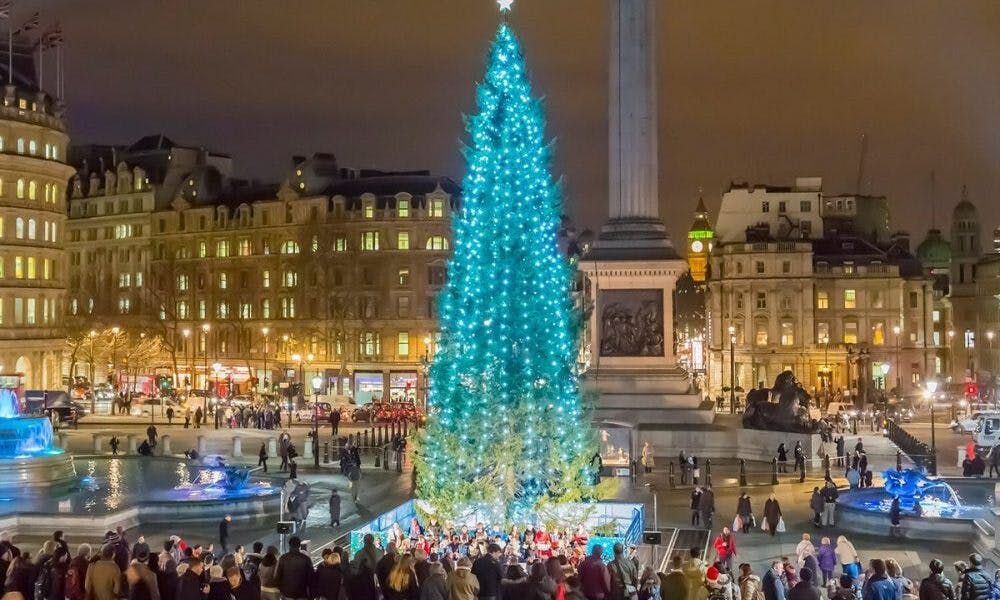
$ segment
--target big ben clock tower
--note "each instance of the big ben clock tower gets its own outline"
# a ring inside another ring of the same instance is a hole
[[[708,219],[708,213],[702,198],[699,198],[694,221],[688,233],[687,259],[691,276],[696,283],[701,284],[705,282],[707,275],[708,257],[713,245],[714,233]]]

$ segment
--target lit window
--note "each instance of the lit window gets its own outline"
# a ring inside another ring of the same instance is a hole
[[[448,241],[446,237],[440,236],[431,236],[426,243],[426,250],[448,250]]]
[[[845,321],[843,325],[843,343],[848,344],[858,344],[858,322],[851,320],[849,321]]]
[[[402,250],[409,250],[410,247],[409,232],[405,231],[402,231],[397,233],[397,249]]]
[[[410,201],[407,199],[399,199],[397,205],[397,216],[400,218],[408,218],[410,215]]]
[[[295,241],[291,240],[286,240],[281,247],[281,254],[291,255],[298,254],[300,250],[299,251],[299,246]]]
[[[794,329],[793,323],[789,321],[781,321],[781,346],[791,346],[795,344]]]
[[[857,299],[856,290],[852,289],[846,289],[844,292],[844,303],[843,307],[846,309],[855,309],[857,305]]]
[[[379,250],[379,232],[375,231],[368,231],[362,233],[361,243],[362,241],[362,250],[367,251],[374,251]]]
[[[408,332],[399,332],[397,336],[397,357],[405,357],[409,356],[409,336]]]
[[[428,216],[434,218],[442,218],[444,215],[444,201],[441,199],[431,199],[428,203]]]

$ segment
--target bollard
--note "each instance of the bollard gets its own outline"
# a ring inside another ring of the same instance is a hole
[[[778,478],[777,458],[772,458],[772,464],[771,473],[772,471],[771,484],[776,485],[779,483]]]
[[[705,460],[705,481],[706,485],[711,486],[712,484],[711,462],[711,458]]]
[[[824,476],[826,480],[832,480],[831,473],[831,461],[830,457],[827,453],[823,458]]]
[[[234,436],[232,439],[232,458],[242,457],[242,438],[239,436]]]
[[[901,451],[897,449],[896,456],[896,470],[898,471],[902,471],[902,453]]]
[[[802,483],[805,481],[805,461],[801,461],[800,464],[799,469],[800,473],[799,482]]]
[[[747,486],[746,465],[745,459],[739,459],[739,485],[744,487]]]
[[[158,447],[159,445],[161,456],[168,456],[172,454],[171,443],[171,435],[164,435],[160,437]]]
[[[675,469],[673,461],[668,461],[668,488],[671,489],[675,488]]]

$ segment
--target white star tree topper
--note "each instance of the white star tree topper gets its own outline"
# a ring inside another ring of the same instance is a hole
[[[511,11],[513,4],[515,0],[496,0],[499,7],[500,12],[505,13]]]

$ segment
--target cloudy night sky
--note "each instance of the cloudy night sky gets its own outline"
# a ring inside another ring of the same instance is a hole
[[[930,224],[932,198],[937,197],[939,227],[966,183],[988,229],[1000,224],[1000,5],[996,0],[753,0],[662,0],[659,17],[660,207],[676,239],[687,230],[700,186],[713,213],[730,180],[789,185],[796,175],[823,176],[827,192],[854,192],[862,131],[870,137],[864,192],[889,195],[894,225],[921,237]],[[395,169],[425,168],[460,179],[464,169],[458,149],[463,135],[461,113],[473,110],[474,83],[482,76],[486,48],[498,22],[494,0],[16,0],[15,22],[40,9],[44,25],[60,21],[66,36],[66,85],[72,139],[77,143],[130,143],[144,134],[162,132],[183,144],[203,145],[233,155],[238,176],[276,181],[287,170],[291,154],[333,151],[342,165]],[[549,134],[558,139],[555,172],[565,176],[568,212],[588,227],[598,227],[607,213],[607,0],[518,0],[511,20],[522,39],[537,92],[547,97]],[[936,193],[930,186],[930,172],[936,172]]]

